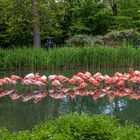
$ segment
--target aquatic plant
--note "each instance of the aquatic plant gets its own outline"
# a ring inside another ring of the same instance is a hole
[[[38,50],[30,48],[24,48],[10,49],[6,50],[0,49],[0,69],[7,70],[15,70],[13,71],[22,70],[26,70],[30,69],[35,70],[40,69],[44,70],[45,69],[60,69],[65,68],[67,69],[79,67],[91,67],[96,68],[94,67],[100,68],[102,67],[107,68],[112,67],[116,68],[117,67],[136,66],[140,64],[140,48],[132,48],[134,47],[124,45],[117,48],[114,48],[102,46],[86,46],[82,48],[74,47],[69,47],[55,48],[51,49],[47,52],[43,49],[38,49]]]

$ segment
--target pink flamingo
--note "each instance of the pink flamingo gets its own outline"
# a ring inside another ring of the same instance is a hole
[[[21,84],[24,85],[32,85],[34,82],[34,80],[32,79],[23,79]]]
[[[75,75],[81,78],[83,78],[84,73],[80,72],[79,72]]]
[[[49,81],[57,80],[57,75],[51,75],[49,76],[48,77]]]
[[[63,85],[57,80],[53,80],[55,81],[52,81],[52,85],[56,87],[61,86]]]
[[[16,80],[14,81],[21,80],[22,80],[22,78],[16,75],[11,75],[10,79],[11,77],[11,80]]]
[[[31,90],[30,84],[31,85],[35,84],[34,83],[34,80],[33,79],[29,79],[28,77],[28,79],[24,78],[24,80],[23,78],[21,84],[27,87],[26,88],[26,89],[29,93]],[[29,87],[30,87],[30,88],[29,89]]]
[[[26,79],[34,79],[35,78],[35,74],[34,73],[30,73],[28,74],[23,78]]]
[[[87,80],[92,77],[91,73],[87,72],[85,72],[82,77],[83,79]]]
[[[123,87],[125,83],[123,82],[125,81],[121,80],[117,82],[117,84],[119,87]]]
[[[66,77],[62,75],[58,75],[57,78],[57,80],[63,83],[64,83],[70,80],[69,79],[69,78]]]
[[[87,84],[83,82],[84,83],[80,83],[80,88],[84,88],[88,85]]]
[[[41,87],[47,85],[43,82],[39,81],[33,81],[33,84],[37,86],[39,86],[40,89]]]

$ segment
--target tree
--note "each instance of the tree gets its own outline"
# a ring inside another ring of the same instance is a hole
[[[114,16],[113,27],[110,28],[113,29],[120,29],[118,30],[127,29],[132,29],[130,28],[137,29],[139,32],[140,30],[140,13],[138,12],[140,5],[140,0],[124,0],[126,1],[118,0],[103,0],[104,4],[105,5],[109,8],[111,8]]]
[[[32,9],[33,13],[33,45],[35,48],[39,48],[41,46],[40,31],[39,15],[38,10],[38,6],[37,8],[38,3],[37,0],[32,0],[32,5],[33,11]]]
[[[123,1],[119,2],[119,9],[118,13],[120,17],[121,16],[129,17],[131,21],[133,21],[135,27],[132,28],[134,28],[139,31],[140,31],[140,12],[138,12],[140,5],[140,0],[129,0],[129,1],[127,0],[125,1]]]
[[[84,34],[95,35],[102,34],[106,33],[111,22],[112,16],[110,9],[107,9],[103,4],[98,2],[95,0],[81,0],[83,1],[76,0],[72,0],[70,1],[66,0],[64,3],[65,10],[64,19],[66,20],[62,21],[63,29],[66,29],[65,35],[67,36],[71,36],[75,34]]]
[[[28,46],[32,44],[38,49],[41,45],[41,41],[43,45],[47,39],[52,40],[58,43],[62,43],[68,38],[76,34],[98,35],[102,35],[112,30],[128,29],[132,28],[136,29],[140,32],[140,14],[139,10],[140,4],[140,0],[129,0],[124,1],[118,0],[60,0],[56,2],[56,0],[0,0],[0,46],[22,46],[24,45]]]
[[[102,1],[106,6],[107,4],[107,7],[111,8],[113,15],[117,15],[118,11],[118,4],[117,6],[118,2],[117,0],[102,0]]]
[[[39,6],[40,21],[41,31],[41,40],[43,43],[47,40],[52,40],[56,42],[57,42],[57,44],[61,43],[63,41],[62,38],[63,31],[64,29],[60,27],[62,26],[61,23],[62,20],[63,22],[64,12],[63,2],[57,2],[57,3],[53,0],[49,0],[47,2],[41,1],[40,1],[38,6]]]
[[[21,1],[15,0],[8,0],[1,2],[0,9],[1,9],[0,18],[0,23],[2,24],[3,32],[0,31],[0,34],[2,34],[3,38],[0,38],[0,45],[3,46],[9,46],[13,45],[20,46],[24,44],[25,45],[27,45],[31,43],[32,39],[32,34],[31,36],[32,28],[32,18],[30,10],[31,8],[31,2],[28,0],[19,0]]]

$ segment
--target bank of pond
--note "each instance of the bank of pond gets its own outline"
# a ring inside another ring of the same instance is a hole
[[[127,122],[120,123],[116,118],[111,116],[95,115],[89,116],[91,115],[84,114],[80,115],[76,113],[69,115],[64,114],[59,117],[59,118],[47,120],[44,124],[38,125],[37,125],[31,130],[15,132],[11,132],[4,128],[0,128],[0,139],[3,140],[46,140],[44,139],[51,140],[89,140],[93,139],[100,140],[139,140],[140,138],[140,130],[138,126],[131,124],[130,124],[126,121]]]
[[[102,67],[106,68],[115,67],[136,66],[140,65],[140,48],[133,48],[133,47],[129,45],[125,45],[118,47],[114,48],[112,47],[100,46],[94,45],[96,46],[86,46],[81,48],[76,46],[72,47],[66,47],[68,46],[62,47],[58,47],[51,49],[50,48],[47,52],[46,50],[42,48],[38,49],[28,48],[24,48],[4,49],[0,49],[0,69],[3,70],[21,70],[34,69],[32,70],[39,69],[58,69],[56,68],[68,69],[78,67],[94,67],[98,68]]]

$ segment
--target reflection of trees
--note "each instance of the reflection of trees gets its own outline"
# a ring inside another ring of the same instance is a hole
[[[128,99],[126,99],[128,103],[126,109],[125,107],[125,111],[124,109],[121,113],[120,111],[119,117],[124,120],[128,120],[132,122],[136,123],[140,125],[140,107],[139,109],[140,104],[140,100],[131,100],[127,98]]]
[[[119,117],[120,113],[123,112],[123,111],[126,107],[128,103],[126,102],[128,101],[118,98],[113,99],[115,100],[107,100],[109,99],[105,100],[104,101],[106,102],[101,102],[103,103],[98,106],[100,111],[100,113],[104,114],[113,115],[117,117]]]
[[[55,117],[59,115],[60,105],[60,100],[55,100],[50,97],[49,98],[49,104],[47,105],[49,105],[48,109],[50,110],[46,111],[47,115],[45,116],[49,118]]]
[[[63,104],[65,106],[61,107],[61,111],[69,113],[72,113],[77,112],[81,114],[84,113],[88,113],[90,114],[94,112],[95,113],[99,113],[99,111],[97,107],[97,104],[94,100],[93,102],[92,96],[86,96],[82,97],[78,96],[76,98],[72,99],[72,98],[68,96],[67,98],[68,99],[64,101]]]
[[[37,104],[35,104],[31,101],[26,103],[21,102],[20,100],[13,102],[10,100],[3,102],[0,103],[0,111],[1,113],[0,118],[0,122],[1,126],[4,126],[11,130],[16,130],[29,129],[33,127],[36,124],[40,123],[44,121],[46,116],[46,111],[48,110],[47,99],[45,99],[43,100]]]
[[[100,110],[102,109],[109,109],[111,110],[113,115],[117,116],[118,118],[132,120],[135,122],[139,122],[140,120],[140,111],[139,107],[140,105],[140,101],[135,100],[131,100],[126,97],[120,100],[120,98],[116,98],[115,100],[111,101],[108,100],[108,98],[103,98],[96,100],[98,101],[93,101],[92,96],[86,96],[82,97],[78,96],[74,99],[68,96],[63,100],[55,100],[48,96],[36,104],[34,104],[32,100],[28,102],[24,103],[20,100],[14,101],[14,102],[9,99],[11,98],[5,97],[2,99],[0,99],[0,122],[1,126],[4,126],[11,130],[19,130],[28,129],[32,128],[35,124],[41,123],[45,121],[46,117],[49,118],[55,117],[60,115],[62,112],[69,113],[79,112],[80,114],[84,113],[95,114],[104,113]],[[127,106],[125,106],[126,104],[124,103],[128,102]],[[110,106],[110,108],[107,107]]]
[[[118,113],[120,110],[118,99],[114,99],[114,113]]]
[[[0,122],[1,126],[5,126],[11,130],[31,129],[35,124],[36,124],[44,122],[45,118],[50,118],[59,116],[62,112],[68,113],[72,113],[77,112],[81,114],[83,113],[94,114],[105,114],[114,115],[120,118],[126,119],[126,118],[134,120],[136,122],[140,120],[140,111],[138,107],[140,103],[140,102],[139,102],[135,100],[129,100],[128,97],[116,98],[113,100],[109,100],[107,96],[106,96],[95,101],[93,100],[91,95],[82,97],[77,95],[73,100],[70,96],[66,96],[64,99],[58,100],[54,99],[49,96],[46,97],[42,100],[36,104],[31,100],[28,102],[24,103],[20,100],[15,101],[13,102],[8,96],[1,99],[0,106],[0,113],[1,111]],[[127,103],[131,103],[127,105],[131,107],[123,109],[126,107]],[[135,107],[131,106],[133,103]],[[136,103],[138,104],[136,106],[135,103]]]

